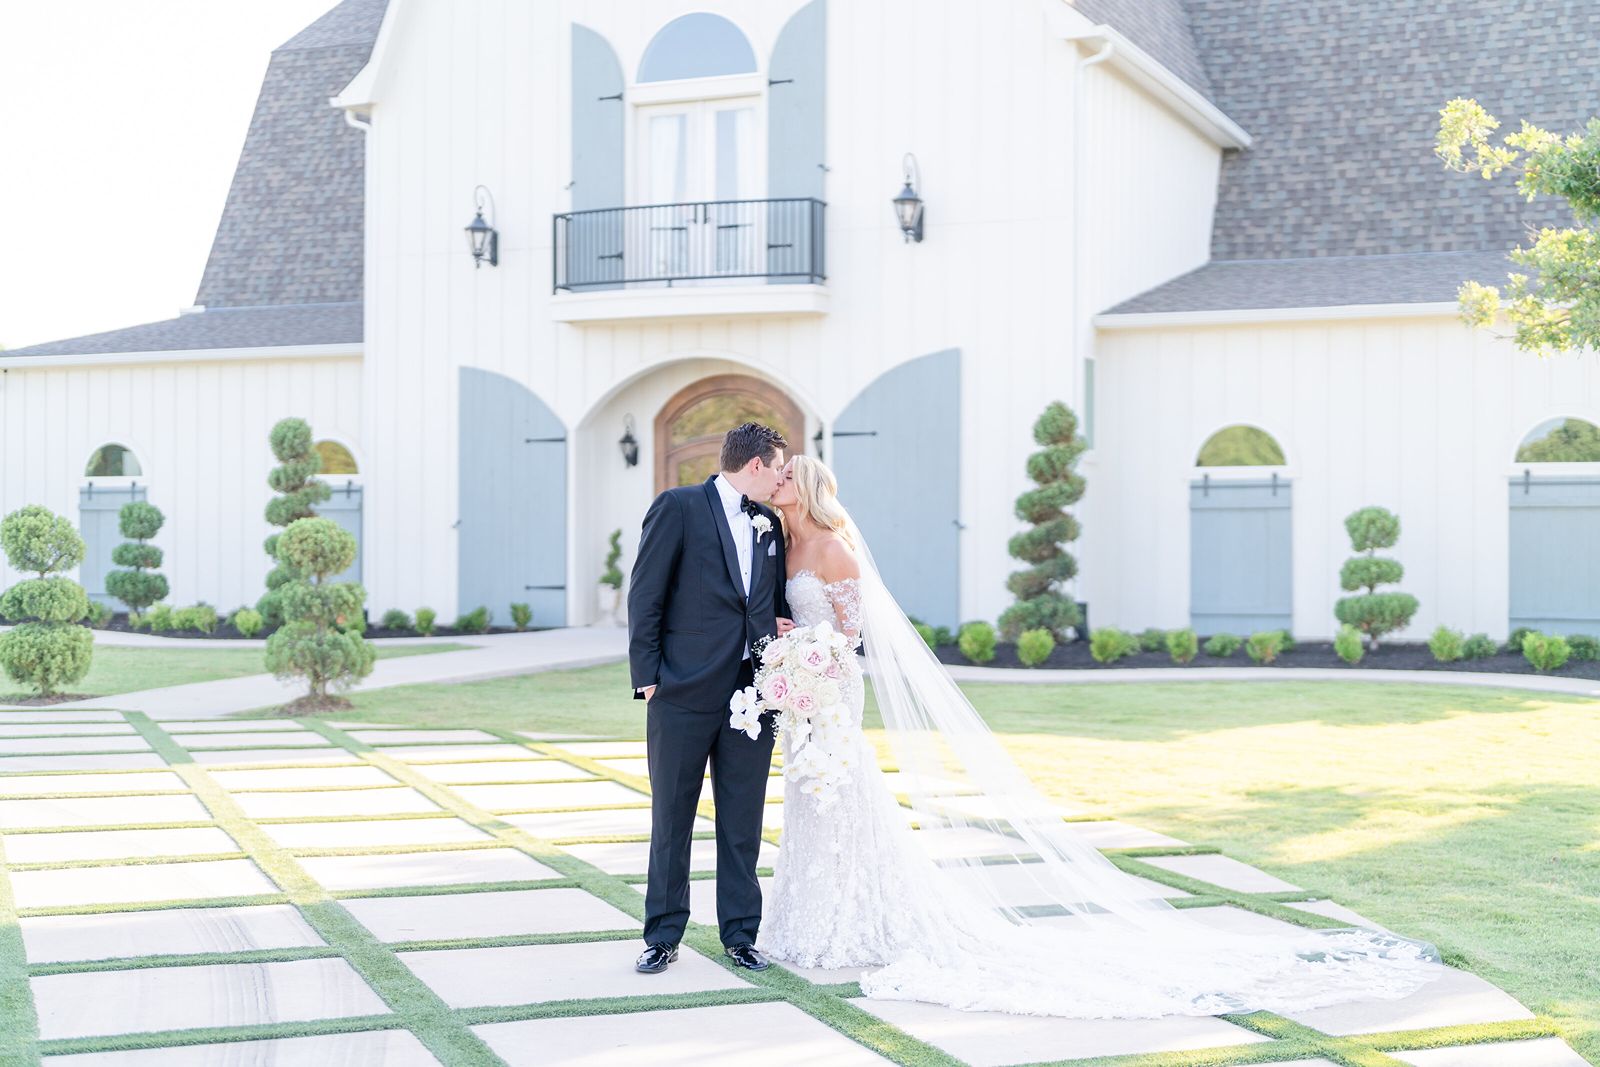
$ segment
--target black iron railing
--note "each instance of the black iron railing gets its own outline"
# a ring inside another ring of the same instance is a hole
[[[554,289],[580,291],[739,278],[753,278],[818,283],[824,280],[824,202],[808,198],[690,202],[580,211],[556,215],[553,220]]]

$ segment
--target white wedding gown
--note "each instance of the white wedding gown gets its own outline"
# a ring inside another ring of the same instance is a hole
[[[1224,932],[1172,909],[1139,929],[1080,913],[1015,923],[975,890],[967,876],[991,872],[935,863],[896,797],[861,726],[865,683],[859,659],[852,656],[843,687],[853,718],[852,741],[858,753],[832,805],[823,811],[791,781],[786,782],[781,846],[757,944],[774,959],[804,967],[860,968],[860,986],[868,998],[925,1001],[961,1009],[1086,1018],[1142,1018],[1270,1010],[1284,1012],[1361,999],[1395,999],[1409,994],[1444,971],[1432,946],[1372,930],[1305,931],[1290,938]],[[788,581],[786,596],[798,626],[830,621],[861,643],[863,585],[852,579],[825,585],[813,572],[801,571]],[[786,735],[781,738],[786,763],[793,755]],[[1112,867],[1108,877],[1134,881]],[[884,683],[875,682],[882,706]]]

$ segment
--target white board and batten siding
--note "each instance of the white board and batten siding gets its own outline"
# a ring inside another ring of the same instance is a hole
[[[1563,415],[1600,423],[1600,370],[1591,358],[1539,358],[1442,313],[1429,316],[1103,330],[1098,339],[1100,396],[1098,465],[1089,490],[1098,501],[1084,537],[1092,564],[1085,567],[1083,587],[1099,625],[1180,627],[1190,622],[1190,485],[1202,472],[1193,465],[1205,439],[1233,423],[1257,426],[1275,436],[1286,456],[1280,475],[1292,483],[1293,633],[1309,639],[1333,634],[1339,569],[1352,552],[1342,521],[1359,507],[1378,504],[1399,514],[1403,534],[1392,553],[1406,568],[1401,589],[1418,597],[1421,607],[1402,639],[1422,640],[1438,625],[1504,637],[1510,612],[1508,482],[1525,468],[1514,461],[1518,445],[1538,424]],[[1228,468],[1209,468],[1214,481],[1228,478]]]
[[[44,505],[78,526],[80,491],[92,481],[120,487],[136,481],[167,519],[154,541],[166,553],[162,569],[170,585],[169,604],[182,605],[204,599],[223,612],[259,598],[270,562],[259,546],[272,531],[262,512],[273,494],[265,478],[275,463],[268,441],[271,425],[290,414],[308,419],[318,439],[333,438],[348,446],[359,464],[364,460],[360,358],[355,356],[163,362],[158,354],[136,362],[71,364],[71,357],[59,357],[62,365],[9,367],[0,383],[0,441],[7,457],[0,486],[0,514],[31,504]],[[133,451],[143,471],[137,478],[87,479],[83,473],[95,448],[117,442]],[[7,586],[22,576],[6,567],[0,575]]]
[[[826,14],[827,309],[825,313],[576,324],[556,320],[551,291],[551,216],[572,209],[572,23],[604,37],[630,85],[651,35],[677,15],[699,10],[725,15],[747,34],[764,76],[780,33],[803,2],[568,0],[543,4],[403,4],[375,90],[368,150],[365,407],[368,412],[369,543],[363,566],[375,610],[431,604],[444,617],[473,605],[457,605],[458,367],[475,366],[524,382],[558,417],[578,446],[569,450],[569,619],[590,619],[607,532],[623,527],[625,570],[649,495],[649,440],[658,403],[685,365],[745,370],[787,388],[813,428],[830,425],[864,389],[893,367],[938,351],[961,351],[960,488],[960,611],[964,618],[993,618],[1008,604],[1006,540],[1020,527],[1011,508],[1024,489],[1032,423],[1049,398],[1082,405],[1071,311],[1082,321],[1108,304],[1203,260],[1218,150],[1181,125],[1186,141],[1157,162],[1141,146],[1170,136],[1175,123],[1161,105],[1106,68],[1077,71],[1080,49],[1050,32],[1037,2],[829,3]],[[924,244],[904,244],[891,209],[906,151],[917,154],[929,220]],[[462,235],[478,183],[494,191],[501,266],[474,270]],[[1131,232],[1101,224],[1092,256],[1074,255],[1074,155],[1086,166],[1082,196],[1089,215],[1126,220]],[[1074,146],[1072,93],[1079,82],[1096,87],[1088,113],[1114,109],[1082,145]],[[631,412],[646,452],[635,471],[624,470],[614,443]],[[1093,297],[1072,301],[1075,268],[1104,279]]]

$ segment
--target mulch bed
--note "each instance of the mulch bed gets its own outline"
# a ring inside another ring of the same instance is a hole
[[[1337,657],[1330,642],[1300,641],[1292,650],[1281,654],[1272,667],[1307,668],[1413,670],[1511,674],[1539,674],[1600,680],[1600,662],[1572,659],[1560,669],[1548,672],[1537,672],[1522,655],[1502,652],[1485,659],[1438,663],[1424,643],[1393,642],[1368,652],[1354,668]],[[1041,667],[1060,669],[1111,670],[1130,668],[1167,668],[1177,670],[1257,666],[1241,648],[1228,658],[1209,657],[1202,652],[1190,665],[1177,665],[1166,652],[1139,652],[1108,665],[1093,661],[1086,640],[1057,646]],[[994,660],[982,666],[1015,668],[1022,667],[1013,644],[1000,644]],[[935,652],[941,662],[953,665],[972,665],[955,644],[940,646]]]
[[[0,695],[0,702],[8,705],[29,706],[47,706],[92,698],[96,694],[74,693],[59,693],[46,696],[35,694],[22,694]]]
[[[369,627],[363,635],[368,638],[411,638],[433,641],[463,637],[481,636],[482,633],[499,634],[519,632],[512,626],[492,626],[481,632],[466,632],[447,626],[438,626],[431,635],[422,635],[413,630],[396,630],[379,627]],[[216,630],[209,634],[194,630],[168,630],[155,635],[161,637],[198,640],[215,639],[241,639],[245,637],[229,623],[219,620]],[[150,634],[148,629],[134,629],[128,625],[126,614],[118,613],[107,625],[97,628],[111,631]],[[256,639],[266,639],[277,627],[265,627],[256,635]],[[530,631],[542,627],[529,627]]]

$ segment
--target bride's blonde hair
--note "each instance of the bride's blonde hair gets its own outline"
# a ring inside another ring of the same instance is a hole
[[[815,526],[838,533],[851,547],[855,547],[848,531],[847,513],[837,498],[837,480],[833,472],[821,461],[804,454],[796,454],[792,457],[790,478],[797,496],[799,514]],[[785,528],[786,540],[793,541],[793,531]]]

